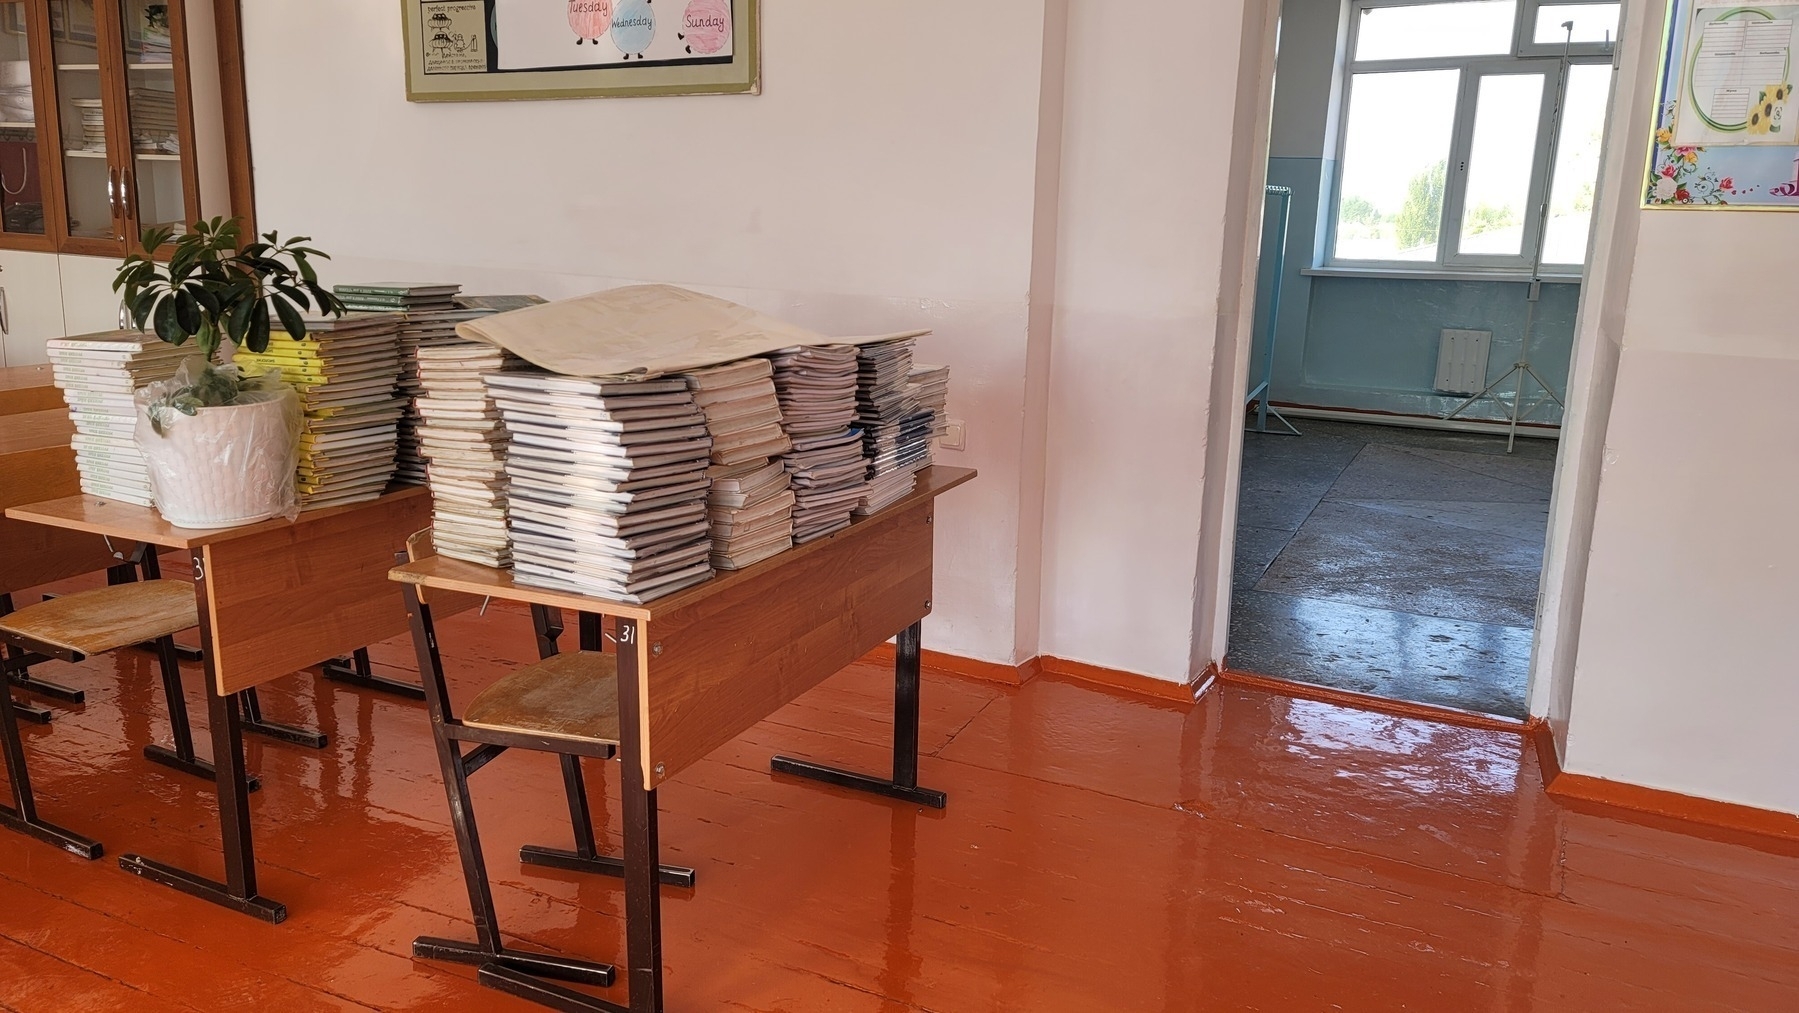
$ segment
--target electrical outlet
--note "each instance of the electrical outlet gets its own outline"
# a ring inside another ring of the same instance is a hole
[[[948,420],[945,425],[945,431],[939,440],[939,445],[942,450],[966,451],[966,429],[965,422],[961,420]]]

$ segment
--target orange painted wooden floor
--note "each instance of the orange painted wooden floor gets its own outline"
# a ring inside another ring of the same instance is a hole
[[[698,890],[664,892],[670,1010],[890,1011],[1485,1010],[1770,1010],[1799,1008],[1799,859],[1563,810],[1543,793],[1534,756],[1518,736],[1395,718],[1224,686],[1189,711],[1041,678],[1018,689],[927,675],[923,779],[952,797],[943,815],[770,775],[767,760],[777,750],[878,770],[886,757],[888,673],[859,664],[688,771],[662,793],[664,859],[698,867]],[[289,905],[290,921],[272,928],[125,875],[111,857],[131,850],[219,873],[214,818],[205,786],[139,759],[142,744],[167,736],[150,655],[133,650],[75,668],[48,665],[41,674],[88,687],[90,703],[27,735],[47,817],[103,839],[109,856],[92,864],[0,831],[0,1008],[19,1011],[115,1010],[538,1009],[476,986],[469,969],[412,962],[408,942],[419,933],[468,937],[468,914],[426,721],[420,706],[358,693],[306,674],[277,684],[264,701],[272,717],[321,726],[333,740],[324,754],[250,739],[250,762],[267,786],[253,801],[265,892]],[[476,795],[506,933],[535,945],[609,959],[621,954],[620,896],[610,881],[520,867],[514,851],[527,842],[565,845],[568,833],[553,760],[509,754],[476,776]],[[482,662],[530,655],[525,616],[497,611],[444,623],[444,650],[461,687]],[[409,645],[377,649],[390,675],[407,666]],[[189,698],[203,719],[196,672]]]

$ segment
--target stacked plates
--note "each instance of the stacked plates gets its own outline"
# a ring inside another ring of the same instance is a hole
[[[135,87],[129,90],[130,123],[134,150],[139,153],[180,153],[174,93],[169,90]]]
[[[914,340],[909,338],[862,346],[859,359],[858,412],[868,464],[869,487],[866,496],[856,505],[855,513],[866,516],[902,499],[914,486],[914,472],[929,464],[929,443],[933,430],[933,413],[920,407],[910,384]]]
[[[712,481],[707,501],[712,549],[711,562],[719,570],[741,569],[786,550],[794,545],[792,516],[795,497],[788,474],[781,459],[770,459],[735,465],[716,465],[707,471]]]
[[[516,582],[642,603],[706,580],[711,574],[706,472],[711,447],[703,415],[681,379],[618,382],[584,379],[539,372],[506,372],[487,376],[488,391],[501,411],[510,439],[506,453],[508,524]]]
[[[397,431],[405,406],[396,389],[400,368],[397,333],[401,319],[398,314],[352,313],[339,318],[308,318],[308,336],[296,342],[277,329],[265,353],[238,352],[234,360],[251,376],[279,367],[283,380],[298,389],[304,411],[297,485],[303,509],[367,501],[385,493],[394,475]]]
[[[858,352],[854,346],[810,346],[784,350],[773,355],[774,379],[783,427],[793,441],[793,450],[782,457],[790,475],[796,499],[793,518],[795,543],[802,543],[833,533],[850,524],[851,513],[865,493],[867,465],[862,459],[862,435],[851,426],[857,415]]]
[[[523,362],[493,345],[453,338],[421,345],[415,350],[419,396],[416,403],[421,419],[418,431],[419,451],[429,463],[427,472],[434,503],[434,541],[438,552],[448,557],[500,568],[512,565],[506,530],[505,429],[493,400],[488,397],[482,376],[523,367]]]
[[[36,117],[29,61],[23,60],[0,60],[0,121],[35,124]]]
[[[107,146],[105,117],[102,99],[77,99],[69,99],[70,104],[78,111],[81,121],[83,150],[94,151],[105,151]]]
[[[137,389],[152,382],[171,378],[183,360],[199,357],[194,346],[169,346],[152,335],[131,330],[49,340],[45,348],[53,366],[53,378],[69,405],[76,432],[72,439],[83,493],[149,507],[153,503],[148,470],[135,442],[137,409],[132,396]]]

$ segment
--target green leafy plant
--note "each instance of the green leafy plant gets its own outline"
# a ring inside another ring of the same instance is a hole
[[[275,231],[245,245],[239,218],[202,220],[174,241],[174,250],[166,265],[143,253],[131,254],[121,265],[113,284],[138,330],[152,329],[160,339],[178,347],[192,340],[208,364],[196,382],[175,391],[152,408],[152,420],[159,418],[157,408],[172,409],[191,416],[198,408],[231,405],[247,387],[234,370],[220,369],[219,350],[225,339],[256,354],[267,351],[276,322],[295,341],[308,334],[303,312],[316,309],[321,315],[342,316],[345,304],[319,282],[312,260],[329,260],[329,255],[308,246],[309,237],[294,237],[284,242]],[[153,252],[175,237],[168,226],[143,231],[142,249]]]

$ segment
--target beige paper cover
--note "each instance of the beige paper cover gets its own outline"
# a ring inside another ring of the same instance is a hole
[[[623,287],[459,323],[456,331],[465,338],[497,345],[544,369],[570,376],[644,378],[693,370],[801,345],[862,344],[926,334],[924,330],[864,337],[832,338],[775,319],[750,308],[725,300],[665,284]]]

